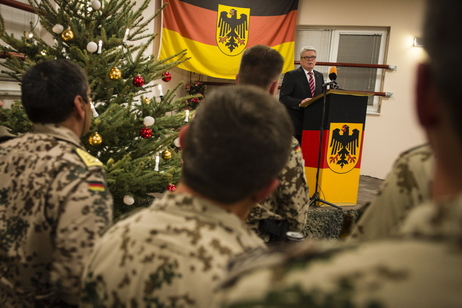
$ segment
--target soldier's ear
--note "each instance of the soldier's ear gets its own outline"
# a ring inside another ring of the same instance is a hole
[[[84,118],[85,116],[86,109],[85,104],[86,104],[82,97],[79,95],[77,95],[74,99],[74,106],[76,113],[76,115],[80,118]]]
[[[180,145],[180,149],[182,149],[184,147],[186,134],[188,130],[189,126],[190,125],[184,125],[184,126],[180,128],[180,130],[178,134]]]
[[[277,92],[279,82],[278,84],[278,80],[277,80],[275,81],[274,81],[271,85],[269,89],[269,91],[271,95],[275,95],[276,91]]]

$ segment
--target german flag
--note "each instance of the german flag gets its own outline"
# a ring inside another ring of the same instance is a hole
[[[294,68],[294,40],[298,0],[163,0],[167,5],[163,11],[162,47],[160,53],[160,58],[165,58],[184,49],[188,49],[188,56],[192,58],[177,67],[190,71],[212,77],[228,79],[234,79],[238,69],[242,52],[249,47],[259,44],[270,46],[280,52],[285,60],[283,73]]]
[[[98,191],[105,191],[105,187],[104,183],[97,181],[91,181],[89,182],[88,183],[88,188],[89,190]]]

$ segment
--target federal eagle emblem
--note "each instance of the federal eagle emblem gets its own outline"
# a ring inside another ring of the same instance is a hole
[[[218,6],[216,40],[217,44],[220,50],[227,55],[232,56],[239,55],[245,48],[248,42],[249,24],[250,8],[242,8],[220,5]]]
[[[336,123],[331,123],[331,127],[329,141],[328,155],[327,160],[329,168],[336,173],[346,173],[350,171],[358,164],[360,157],[361,135],[363,124],[353,123],[346,124]]]

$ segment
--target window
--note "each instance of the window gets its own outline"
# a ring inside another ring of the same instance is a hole
[[[24,11],[19,9],[4,5],[0,5],[0,13],[4,19],[4,25],[7,33],[12,34],[18,39],[24,35],[24,32],[29,32],[32,26],[29,25],[36,26],[38,22],[38,18],[36,14]],[[5,106],[9,106],[14,100],[20,98],[20,88],[17,81],[4,74],[0,74],[0,100],[4,102]],[[16,0],[19,2],[29,4],[27,0]],[[0,44],[4,44],[4,42],[0,40]],[[6,69],[1,66],[2,71]],[[1,58],[0,61],[4,61]]]
[[[366,64],[384,64],[385,53],[386,49],[388,34],[388,28],[359,28],[350,29],[341,27],[328,29],[322,29],[311,27],[300,27],[296,30],[295,45],[295,59],[299,61],[300,53],[300,49],[304,46],[314,46],[317,50],[317,62],[324,62],[355,63]],[[337,82],[341,89],[352,90],[378,92],[382,91],[382,86],[384,75],[384,70],[375,68],[351,67],[339,66]],[[374,96],[369,99],[368,106],[368,113],[378,113],[380,109],[380,97]],[[325,78],[328,78],[328,72],[331,67],[318,65],[316,69],[324,74]]]

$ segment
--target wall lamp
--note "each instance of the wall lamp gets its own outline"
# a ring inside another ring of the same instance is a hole
[[[423,47],[423,39],[419,37],[415,37],[413,41],[413,46],[416,47]]]

